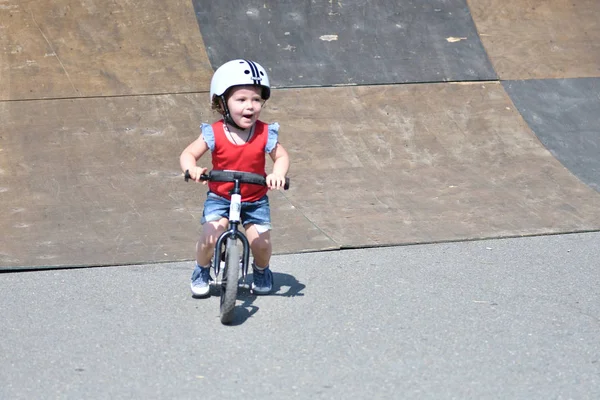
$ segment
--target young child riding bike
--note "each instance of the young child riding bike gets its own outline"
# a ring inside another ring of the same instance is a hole
[[[237,59],[225,63],[216,70],[211,80],[210,95],[212,109],[221,114],[222,118],[211,125],[202,123],[200,136],[183,150],[180,156],[180,165],[184,173],[187,169],[192,180],[208,184],[199,177],[209,169],[197,165],[197,161],[210,149],[212,157],[212,170],[232,170],[256,173],[266,177],[267,187],[248,184],[242,185],[242,211],[241,218],[250,246],[253,257],[253,276],[252,291],[257,294],[268,294],[273,289],[273,275],[269,266],[272,250],[270,231],[271,227],[269,200],[267,194],[269,189],[283,189],[290,162],[288,153],[278,140],[279,123],[268,124],[259,120],[261,110],[271,93],[269,78],[264,68],[258,63],[248,60]],[[209,296],[210,268],[216,240],[227,229],[232,183],[210,182],[201,220],[202,234],[196,245],[196,263],[191,279],[191,290],[194,297]],[[274,161],[271,174],[266,174],[266,153]]]

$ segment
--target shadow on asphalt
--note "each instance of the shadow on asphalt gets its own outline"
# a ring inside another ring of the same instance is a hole
[[[236,326],[242,324],[260,310],[254,303],[257,297],[262,297],[252,293],[249,289],[249,284],[251,281],[251,274],[247,279],[247,284],[244,288],[240,288],[238,292],[238,303],[236,304],[234,320],[229,326]],[[274,282],[273,292],[266,296],[273,297],[291,297],[304,296],[303,290],[306,286],[297,280],[294,276],[288,274],[273,272]],[[220,290],[211,290],[211,296],[220,296]]]

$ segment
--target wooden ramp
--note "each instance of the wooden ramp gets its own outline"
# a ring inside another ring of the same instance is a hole
[[[284,253],[360,247],[600,230],[600,195],[585,171],[594,170],[585,153],[599,144],[598,124],[576,124],[577,118],[598,118],[600,107],[592,89],[573,98],[577,78],[586,78],[586,87],[598,87],[600,5],[593,1],[549,2],[536,9],[537,1],[441,1],[426,8],[405,9],[391,1],[369,6],[369,16],[348,41],[349,28],[339,21],[358,21],[362,2],[345,2],[317,23],[308,17],[330,2],[303,9],[274,2],[260,2],[234,14],[242,26],[256,9],[269,18],[259,21],[268,40],[258,47],[252,38],[252,54],[241,53],[234,56],[254,58],[272,71],[274,90],[261,119],[281,123],[281,140],[292,156],[291,191],[272,193],[275,253]],[[118,265],[192,259],[205,192],[203,185],[186,184],[179,174],[178,155],[199,133],[199,124],[215,120],[208,103],[209,80],[218,61],[235,55],[204,32],[223,32],[217,13],[204,1],[97,3],[62,0],[53,2],[2,2],[0,9],[0,227],[0,268],[4,270],[52,267]],[[326,73],[317,46],[327,45],[336,58],[337,73]],[[379,35],[388,35],[381,58],[367,45]],[[540,106],[551,104],[562,119],[538,118]],[[575,151],[561,151],[569,140],[585,140]],[[282,47],[285,38],[290,46],[304,46],[304,56]],[[293,31],[281,21],[297,15]],[[338,40],[322,41],[321,36],[338,34]],[[435,58],[427,69],[422,54]],[[222,43],[236,43],[239,38],[232,36]],[[230,30],[233,35],[244,35],[244,30]],[[409,24],[411,34],[399,34]],[[568,89],[552,91],[556,84]]]

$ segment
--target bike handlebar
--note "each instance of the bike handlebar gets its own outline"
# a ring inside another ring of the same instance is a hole
[[[263,186],[267,186],[266,178],[258,174],[240,171],[229,171],[213,170],[206,174],[202,174],[199,179],[203,181],[224,182],[234,182],[238,179],[240,183],[254,184]],[[284,190],[288,190],[290,185],[290,180],[287,176],[285,179]],[[188,170],[186,170],[184,176],[186,183],[191,177]]]

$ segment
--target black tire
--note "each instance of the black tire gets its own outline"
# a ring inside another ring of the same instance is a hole
[[[225,257],[225,264],[223,272],[221,289],[220,310],[220,319],[223,324],[229,324],[233,321],[234,315],[234,310],[237,297],[239,272],[239,250],[237,246],[237,241],[233,239],[228,239],[227,241]]]

